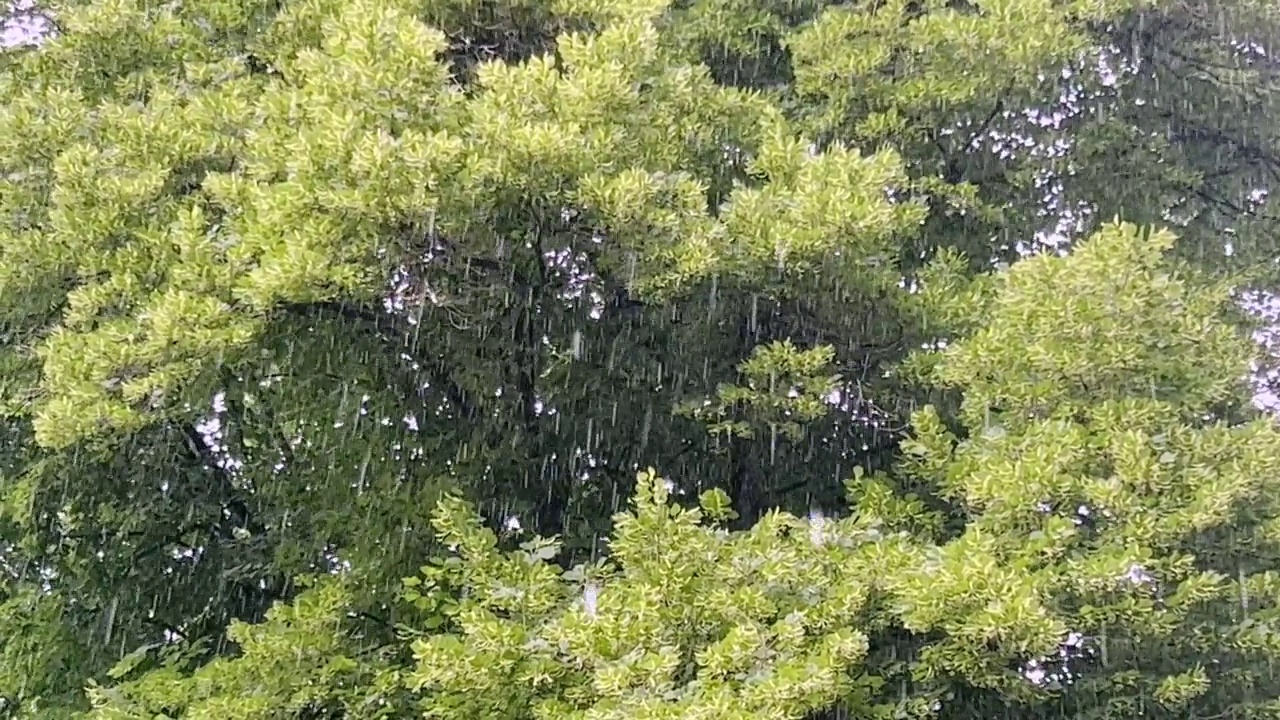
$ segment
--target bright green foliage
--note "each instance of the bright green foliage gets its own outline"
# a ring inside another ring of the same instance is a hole
[[[477,521],[448,503],[435,521],[445,540],[457,544],[461,560],[449,589],[465,589],[464,600],[449,613],[452,632],[422,640],[413,646],[418,665],[409,682],[423,692],[425,716],[439,718],[490,717],[595,718],[757,717],[798,718],[829,705],[858,686],[848,672],[866,655],[867,639],[855,626],[866,599],[852,568],[841,564],[839,552],[811,543],[802,523],[781,513],[768,516],[747,533],[731,535],[701,522],[701,512],[671,506],[662,479],[645,472],[639,479],[633,512],[616,517],[610,559],[604,566],[560,578],[534,555],[499,555]],[[661,542],[679,553],[652,552]]]
[[[940,0],[914,2],[891,0],[871,12],[857,4],[834,7],[786,41],[796,60],[796,89],[802,98],[819,100],[822,126],[846,128],[863,141],[926,139],[928,129],[937,126],[939,113],[948,113],[955,105],[995,101],[1012,90],[1036,86],[1047,64],[1068,63],[1091,46],[1080,20],[1110,18],[1124,11],[1148,4],[1140,0],[1089,0],[1061,3],[1044,0],[1003,0],[981,4],[981,12]],[[962,75],[955,72],[958,67],[970,70]]]
[[[597,35],[565,34],[550,53],[518,66],[498,62],[481,65],[468,95],[461,94],[436,56],[446,48],[445,38],[394,4],[345,3],[321,24],[320,46],[272,59],[281,73],[265,79],[248,74],[244,60],[183,64],[175,78],[156,69],[130,75],[139,88],[119,88],[100,99],[55,96],[45,87],[21,87],[3,118],[8,157],[25,159],[24,174],[47,179],[47,219],[8,231],[3,285],[16,291],[69,275],[82,279],[68,295],[62,325],[36,348],[44,366],[35,422],[39,442],[60,448],[106,428],[135,429],[172,406],[166,395],[218,358],[241,348],[260,334],[263,315],[281,304],[368,297],[392,263],[437,233],[477,246],[530,241],[543,248],[542,215],[571,203],[605,226],[618,245],[609,255],[658,264],[636,282],[662,287],[758,266],[801,267],[843,245],[852,262],[889,253],[893,234],[919,222],[921,208],[889,202],[883,191],[906,180],[895,155],[887,151],[869,157],[839,148],[812,158],[775,109],[761,99],[715,85],[704,69],[672,61],[646,13],[611,24]],[[729,194],[718,218],[707,213],[708,157],[727,142],[757,157],[743,169],[770,182]],[[70,28],[87,28],[33,57],[30,65],[57,64],[83,73],[82,47],[114,32],[88,9],[68,16]],[[162,12],[136,10],[129,41],[153,44],[183,31],[197,43],[196,27]],[[41,77],[63,93],[74,77]],[[388,238],[387,230],[416,224],[408,238]]]
[[[1275,280],[1275,209],[1259,199],[1280,171],[1272,95],[1280,67],[1257,51],[1280,32],[1274,3],[1251,0],[786,1],[772,0],[282,0],[70,0],[45,6],[58,30],[37,49],[0,51],[0,614],[0,715],[28,718],[104,717],[286,718],[612,716],[796,717],[1153,718],[1276,716],[1277,521],[1274,430],[1247,407],[1244,375],[1254,355],[1231,299]],[[1085,637],[1070,687],[1030,683],[1021,668],[1074,635]],[[1033,256],[1059,211],[1090,207],[1068,219],[1061,256]],[[297,577],[340,576],[305,589]],[[698,513],[668,503],[699,497]]]
[[[1030,260],[995,278],[980,330],[943,351],[935,377],[967,390],[964,440],[948,431],[932,406],[917,413],[901,470],[955,503],[964,527],[944,534],[939,517],[914,498],[897,496],[884,477],[857,473],[848,484],[851,515],[805,519],[773,511],[742,532],[722,528],[728,496],[706,492],[698,510],[673,504],[672,485],[651,471],[640,473],[631,510],[615,516],[607,560],[566,570],[553,563],[560,543],[538,538],[506,552],[467,504],[451,496],[440,502],[432,519],[438,538],[452,552],[407,580],[404,599],[420,613],[411,668],[381,671],[382,693],[401,680],[427,718],[802,718],[839,707],[860,717],[934,717],[966,707],[962,687],[986,689],[1045,717],[1062,686],[1034,685],[1019,670],[1023,663],[1054,654],[1072,632],[1090,637],[1100,657],[1083,682],[1109,688],[1095,711],[1137,696],[1155,704],[1146,717],[1177,716],[1212,694],[1242,690],[1238,667],[1194,661],[1170,671],[1141,660],[1156,646],[1171,654],[1183,639],[1205,636],[1204,609],[1242,593],[1212,553],[1198,557],[1190,540],[1254,517],[1277,525],[1280,509],[1273,479],[1280,470],[1280,431],[1270,422],[1204,421],[1202,414],[1226,395],[1204,372],[1221,357],[1247,357],[1248,340],[1218,326],[1226,300],[1191,274],[1179,279],[1161,256],[1171,236],[1112,224],[1067,257]],[[306,594],[292,610],[302,627],[288,626],[284,609],[258,631],[237,627],[247,654],[200,669],[231,687],[269,651],[310,658],[312,649],[341,652],[322,628],[341,625]],[[1080,308],[1103,343],[1090,343],[1072,323],[1036,325],[1035,313],[1073,286],[1099,301]],[[1064,395],[1035,395],[1036,373],[1092,360],[1099,372]],[[368,686],[369,679],[339,682],[324,673],[357,671],[339,654],[308,672],[335,687]],[[1013,319],[1025,324],[1023,347],[984,348]],[[157,703],[154,675],[125,687],[132,702]],[[1266,655],[1272,646],[1242,626],[1239,649]],[[1172,355],[1158,352],[1181,339],[1169,323],[1201,337]],[[1275,576],[1240,577],[1255,592],[1268,593]],[[1027,355],[1032,342],[1063,348],[1055,354]],[[1158,382],[1170,382],[1182,392],[1147,393]],[[257,717],[242,704],[221,717]],[[992,376],[1012,391],[992,394]],[[289,649],[304,636],[313,646]]]
[[[765,425],[773,436],[782,435],[794,440],[799,439],[804,426],[828,414],[831,408],[825,399],[838,388],[840,377],[825,374],[834,356],[830,346],[798,351],[789,341],[755,348],[752,357],[740,365],[739,369],[746,381],[746,385],[720,385],[714,399],[691,402],[677,411],[708,422],[708,430],[713,433],[724,433],[746,438],[754,437],[756,425]],[[732,419],[735,410],[743,414],[747,419]]]
[[[1240,341],[1236,327],[1224,321],[1231,299],[1228,287],[1196,288],[1199,277],[1183,278],[1162,262],[1162,255],[1174,246],[1174,236],[1166,231],[1145,233],[1130,225],[1108,225],[1066,259],[1045,255],[1025,260],[988,287],[979,307],[981,330],[949,350],[937,376],[943,385],[964,387],[966,420],[972,428],[992,409],[1018,424],[1028,412],[1046,415],[1083,411],[1092,405],[1144,397],[1196,415],[1242,395],[1245,369],[1255,351]]]
[[[221,719],[284,717],[314,717],[324,713],[341,712],[348,717],[377,718],[394,717],[405,708],[396,706],[398,686],[395,672],[386,661],[386,651],[376,647],[347,656],[355,646],[348,634],[350,598],[338,582],[323,578],[316,587],[304,591],[292,604],[275,606],[261,625],[232,624],[227,634],[241,649],[239,657],[213,660],[189,675],[183,672],[196,659],[191,652],[176,652],[170,647],[143,647],[128,656],[108,674],[114,681],[152,665],[139,679],[110,688],[90,687],[88,694],[94,708],[86,717],[102,720],[165,717]]]
[[[1280,432],[1268,418],[1237,424],[1221,415],[1240,395],[1238,387],[1250,354],[1248,346],[1223,320],[1230,301],[1222,291],[1175,272],[1160,258],[1173,239],[1166,233],[1144,233],[1131,226],[1111,225],[1080,246],[1067,258],[1041,257],[1018,264],[994,284],[981,330],[944,351],[933,377],[964,390],[962,417],[966,439],[959,443],[931,409],[917,414],[907,469],[963,508],[970,519],[957,543],[966,547],[964,558],[978,567],[1025,568],[1034,597],[1053,600],[1046,608],[1005,595],[984,634],[933,652],[940,666],[973,674],[982,655],[974,656],[975,641],[1008,637],[1022,613],[1057,611],[1064,627],[1102,640],[1103,662],[1125,670],[1140,668],[1142,653],[1201,634],[1203,604],[1240,596],[1227,580],[1247,571],[1201,550],[1198,541],[1229,528],[1273,522],[1280,508],[1273,479],[1280,465]],[[1210,683],[1234,684],[1236,668],[1219,666],[1209,678],[1199,666],[1165,677],[1140,674],[1130,679],[1162,704],[1174,707],[1201,694]],[[950,622],[963,597],[948,597],[943,585],[926,572],[918,591],[930,601],[925,622]],[[1275,555],[1265,530],[1252,550],[1258,559]],[[978,618],[995,610],[974,606]]]

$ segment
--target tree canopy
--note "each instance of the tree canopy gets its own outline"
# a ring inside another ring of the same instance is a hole
[[[37,719],[696,718],[1038,718],[1280,718],[1280,427],[1253,400],[1276,376],[1265,308],[1280,279],[1279,217],[1267,197],[1280,175],[1280,130],[1274,122],[1280,6],[1261,0],[271,0],[69,0],[13,7],[9,23],[39,17],[46,26],[0,52],[0,717]]]

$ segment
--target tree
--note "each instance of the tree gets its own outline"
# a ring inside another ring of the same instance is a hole
[[[340,615],[319,599],[341,597],[332,583],[275,612],[294,624],[260,628],[284,639],[302,637],[312,662],[304,687],[358,716],[352,704],[416,691],[421,712],[432,718],[803,718],[840,708],[851,717],[988,717],[994,700],[1028,717],[1167,717],[1272,713],[1280,688],[1256,689],[1246,675],[1258,658],[1273,659],[1274,635],[1267,621],[1275,572],[1254,573],[1240,562],[1270,564],[1280,512],[1272,478],[1280,465],[1280,431],[1269,418],[1237,423],[1204,415],[1236,397],[1252,351],[1249,341],[1220,320],[1231,299],[1201,273],[1173,270],[1163,257],[1174,237],[1113,224],[1065,258],[1037,257],[989,279],[968,308],[980,329],[933,358],[921,375],[927,382],[966,389],[962,439],[946,428],[932,406],[917,412],[900,471],[932,487],[959,510],[963,528],[947,529],[946,516],[894,490],[889,476],[856,473],[847,485],[852,514],[828,519],[771,512],[746,531],[728,532],[731,499],[720,489],[705,492],[696,510],[672,504],[671,483],[641,472],[632,508],[616,517],[607,561],[566,571],[552,562],[559,544],[538,537],[507,553],[466,503],[451,497],[440,502],[431,522],[451,553],[405,581],[405,600],[420,610],[409,630],[413,665],[382,669],[357,692],[330,678],[336,664],[354,675],[357,662],[330,652]],[[289,677],[259,665],[279,653],[297,666],[288,644],[253,640],[242,657],[178,679],[174,670],[155,671],[98,698],[97,717],[265,717],[258,676]],[[1213,610],[1260,591],[1266,599],[1252,623],[1224,623]],[[1247,527],[1259,530],[1230,551],[1205,539]]]
[[[1128,109],[1126,92],[1168,103],[1182,91],[1130,72],[1062,128],[1040,128],[1038,139],[1070,138],[1072,157],[1005,155],[992,143],[1034,125],[1010,108],[1057,105],[1061,71],[1107,55],[1114,41],[1157,27],[1136,49],[1174,48],[1199,62],[1223,46],[1183,40],[1216,25],[1195,6],[1127,2],[888,3],[839,5],[712,1],[689,3],[268,3],[203,0],[181,4],[69,3],[50,9],[58,33],[39,47],[5,52],[2,59],[0,280],[4,337],[6,607],[42,641],[6,640],[1,692],[15,713],[65,713],[84,706],[80,688],[118,662],[178,648],[192,678],[240,674],[220,691],[193,691],[169,671],[189,706],[211,696],[262,702],[312,682],[360,688],[331,701],[364,718],[368,696],[403,704],[364,685],[398,660],[355,658],[362,643],[403,651],[394,628],[422,621],[391,597],[435,549],[427,518],[442,491],[465,493],[506,544],[512,519],[564,540],[563,567],[609,555],[610,514],[632,491],[634,470],[653,464],[674,480],[676,497],[724,488],[739,532],[772,508],[841,510],[841,483],[857,470],[941,514],[936,544],[968,525],[930,478],[902,472],[908,417],[927,402],[962,437],[973,387],[914,382],[901,362],[923,343],[969,336],[988,320],[967,310],[995,261],[1009,262],[1043,225],[1045,172],[1075,178],[1061,196],[1147,223],[1163,219],[1187,197],[1236,192],[1265,165],[1212,153],[1213,132],[1180,132],[1133,162],[1115,152],[1169,125],[1166,117]],[[1240,213],[1229,220],[1254,238],[1226,263],[1214,249],[1216,216],[1188,223],[1173,253],[1225,282],[1265,282],[1268,219]],[[1210,78],[1195,96],[1197,126],[1269,143],[1264,111],[1223,119],[1209,111],[1215,82],[1250,100],[1266,97],[1269,67],[1257,65],[1232,84]],[[269,642],[254,650],[253,636],[291,635],[306,657],[251,693],[244,687],[280,663]],[[1232,3],[1232,24],[1265,33],[1265,8]],[[302,597],[296,576],[334,571],[348,581]],[[342,619],[345,640],[311,638],[319,616]],[[1220,378],[1234,373],[1230,354],[1211,373]],[[326,654],[353,659],[330,668]]]

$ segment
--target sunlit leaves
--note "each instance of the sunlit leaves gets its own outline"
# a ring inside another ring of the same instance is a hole
[[[1238,386],[1254,348],[1229,321],[1229,299],[1215,284],[1163,257],[1174,237],[1117,224],[1108,226],[1064,257],[1044,255],[1015,264],[983,289],[984,303],[971,305],[978,330],[937,353],[933,381],[964,390],[964,436],[955,436],[932,407],[917,413],[902,470],[931,483],[970,518],[964,533],[916,571],[906,622],[920,628],[957,621],[943,609],[977,602],[947,635],[1017,647],[1013,655],[1044,654],[1047,648],[1025,643],[1036,637],[1062,637],[1067,630],[1118,635],[1107,652],[1140,654],[1146,643],[1175,643],[1178,632],[1206,632],[1201,607],[1230,598],[1225,576],[1234,567],[1215,565],[1217,549],[1195,541],[1225,531],[1254,511],[1268,517],[1275,512],[1273,481],[1280,452],[1280,433],[1269,419],[1236,424],[1214,412],[1241,395]],[[929,648],[923,670],[964,673],[976,682],[1002,684],[971,644],[948,642]],[[1169,676],[1154,672],[1141,680],[1156,699],[1172,708],[1202,696],[1211,684],[1203,668]],[[982,597],[988,579],[1010,572],[1000,599]],[[1253,552],[1273,553],[1268,542]],[[1204,548],[1200,559],[1184,552]]]
[[[387,228],[428,220],[441,231],[460,236],[476,233],[482,217],[496,224],[487,231],[499,245],[519,241],[510,233],[541,222],[536,215],[572,203],[582,204],[619,243],[602,263],[642,263],[631,283],[671,292],[721,272],[754,277],[776,269],[803,269],[833,253],[855,266],[870,260],[887,269],[892,239],[919,224],[920,207],[891,200],[885,192],[905,181],[900,164],[890,150],[870,157],[839,148],[811,154],[772,102],[715,84],[705,70],[676,60],[645,13],[615,19],[595,33],[564,35],[560,55],[539,55],[519,64],[496,61],[480,64],[468,97],[440,60],[446,39],[395,4],[345,4],[320,18],[316,44],[279,59],[279,74],[245,77],[245,65],[190,65],[190,83],[176,93],[162,77],[141,76],[152,98],[139,106],[128,96],[105,96],[71,134],[87,136],[49,160],[48,149],[14,148],[31,177],[51,173],[49,222],[20,232],[46,248],[9,266],[14,275],[72,276],[68,319],[42,355],[47,379],[38,416],[40,441],[56,448],[110,429],[135,429],[164,415],[176,387],[205,371],[210,358],[233,356],[255,340],[264,317],[280,304],[366,297],[401,253],[415,250]],[[737,188],[722,207],[707,204],[706,190],[734,174],[732,156],[760,149],[752,166],[763,182]],[[196,24],[142,13],[140,22],[172,24],[172,32],[197,33]],[[73,56],[83,39],[70,36],[53,44]]]
[[[497,714],[597,718],[693,716],[798,718],[827,706],[853,686],[854,669],[867,653],[867,638],[854,626],[867,596],[855,579],[842,572],[837,558],[804,537],[784,533],[796,520],[774,514],[749,533],[734,536],[701,521],[698,512],[671,505],[662,480],[650,471],[639,476],[634,510],[617,517],[610,572],[603,578],[562,581],[565,601],[537,612],[501,617],[486,610],[488,589],[502,586],[493,576],[475,574],[458,616],[460,632],[428,638],[414,645],[418,664],[412,681],[423,690],[428,717],[451,718],[481,711]],[[444,540],[454,542],[473,573],[494,572],[509,563],[526,566],[520,552],[505,556],[492,551],[492,538],[453,501],[442,503],[435,520]],[[517,594],[542,592],[525,580],[511,588]]]
[[[1088,645],[1106,706],[1210,717],[1245,682],[1187,659],[1215,652],[1254,674],[1277,654],[1270,566],[1277,551],[1276,432],[1267,422],[1242,422],[1240,383],[1250,350],[1225,317],[1230,295],[1198,269],[1164,262],[1172,236],[1111,225],[1065,258],[1039,257],[985,272],[1033,232],[1007,219],[1042,217],[1041,168],[1077,174],[1093,200],[1147,198],[1125,213],[1152,220],[1198,186],[1165,119],[1091,122],[1069,157],[1015,167],[977,147],[987,126],[1058,101],[1061,67],[1099,54],[1130,2],[770,2],[766,0],[484,2],[199,0],[161,5],[115,0],[59,9],[62,35],[39,52],[5,57],[0,82],[0,279],[6,411],[36,425],[37,462],[5,476],[6,519],[19,529],[24,571],[57,591],[14,586],[0,677],[30,707],[94,676],[118,685],[92,688],[99,717],[299,717],[798,718],[839,706],[855,717],[962,715],[974,696],[1047,719],[1075,698],[1023,668]],[[218,448],[237,444],[245,467],[232,475],[188,431],[216,390],[223,405]],[[1130,145],[1160,187],[1098,182]],[[321,567],[343,579],[299,594],[288,578]],[[670,484],[647,472],[632,486],[633,469],[670,465]],[[78,642],[87,670],[57,663]],[[1176,87],[1150,99],[1162,112],[1180,100]],[[897,365],[921,344],[943,348]],[[847,509],[832,499],[849,476]]]
[[[187,675],[183,673],[191,659],[174,648],[154,650],[154,669],[111,688],[90,687],[89,696],[94,709],[86,717],[104,720],[172,715],[190,718],[255,718],[278,713],[308,713],[324,709],[372,718],[395,717],[398,683],[396,675],[375,652],[358,652],[358,643],[350,635],[349,597],[340,583],[326,577],[289,604],[276,606],[262,625],[233,624],[228,636],[240,645],[241,656],[216,660]],[[127,677],[133,674],[128,664],[116,669]]]
[[[845,128],[861,140],[872,142],[914,136],[923,130],[919,119],[950,106],[994,100],[1006,93],[1036,84],[1038,75],[1057,62],[1066,61],[1085,48],[1088,40],[1071,9],[1047,0],[1010,0],[983,4],[981,9],[938,1],[918,3],[894,0],[869,11],[862,4],[827,8],[815,21],[786,39],[795,60],[796,88],[803,96],[816,99],[817,119],[823,128]],[[1118,0],[1092,7],[1091,12],[1106,15],[1132,8],[1131,0]]]
[[[989,410],[1004,414],[1015,425],[1032,413],[1044,418],[1083,403],[1144,398],[1177,402],[1190,412],[1200,412],[1238,392],[1254,350],[1225,317],[1231,299],[1221,287],[1183,276],[1174,267],[1161,264],[1161,253],[1172,246],[1175,238],[1167,232],[1146,232],[1130,225],[1108,224],[1067,259],[1043,255],[1018,264],[1000,279],[995,297],[983,310],[987,325],[966,342],[947,348],[939,380],[966,388],[966,421],[977,426]]]
[[[801,439],[804,426],[831,412],[829,400],[839,381],[839,376],[827,374],[834,354],[829,346],[801,351],[788,341],[756,347],[752,356],[738,366],[744,383],[720,385],[715,398],[687,403],[676,411],[706,422],[710,433],[751,438],[762,428],[795,440]]]

